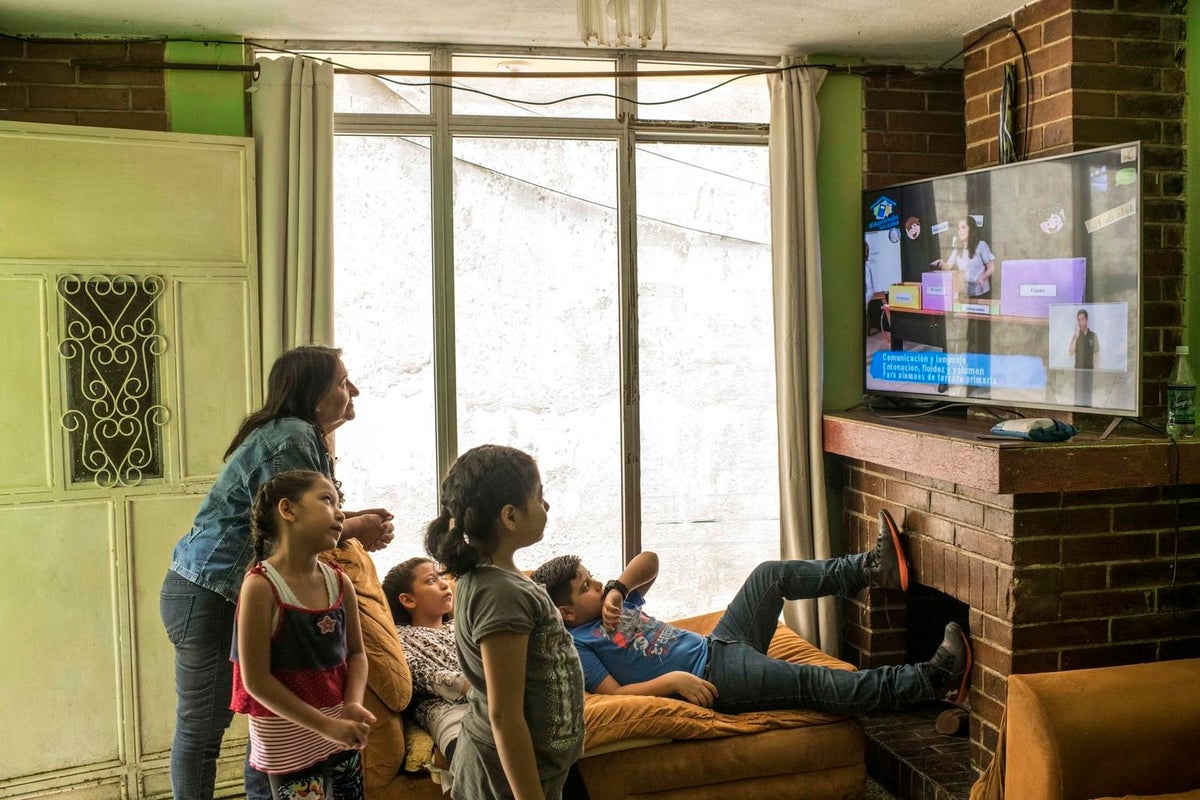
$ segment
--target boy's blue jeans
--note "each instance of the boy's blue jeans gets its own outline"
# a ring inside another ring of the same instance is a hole
[[[232,666],[230,652],[236,606],[221,596],[168,570],[160,596],[160,613],[169,638],[175,649],[175,675],[178,700],[175,729],[170,758],[170,771],[174,800],[211,800],[214,793],[216,763],[224,733],[231,721]],[[271,800],[271,789],[267,777],[246,762],[245,767],[245,784],[248,800]]]
[[[864,589],[870,581],[864,564],[868,554],[862,553],[827,560],[763,562],[751,573],[711,634],[708,678],[717,688],[716,710],[727,713],[794,708],[802,708],[839,713],[863,713],[878,709],[895,709],[934,698],[934,690],[927,677],[915,665],[891,666],[853,671],[784,662],[765,656],[785,600],[806,599],[831,595],[850,596]]]

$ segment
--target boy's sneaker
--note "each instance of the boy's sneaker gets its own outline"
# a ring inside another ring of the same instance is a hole
[[[973,658],[969,641],[965,633],[957,623],[951,621],[945,628],[943,641],[931,659],[920,665],[932,684],[936,699],[947,699],[956,705],[961,705],[966,698]],[[953,691],[953,697],[948,696]]]
[[[909,568],[900,537],[900,530],[888,511],[884,509],[879,512],[880,531],[876,544],[867,561],[868,571],[872,584],[883,588],[907,591],[909,583]]]

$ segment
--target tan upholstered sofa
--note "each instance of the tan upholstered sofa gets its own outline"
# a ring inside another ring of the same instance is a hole
[[[1008,680],[1004,784],[1007,800],[1093,800],[1097,798],[1155,798],[1159,800],[1200,800],[1200,658],[1124,666],[1011,676]]]
[[[585,755],[579,764],[593,800],[687,800],[761,798],[777,800],[845,800],[862,797],[865,791],[865,737],[857,719],[803,710],[726,715],[673,699],[588,695],[585,704]],[[405,742],[401,713],[411,697],[411,680],[373,563],[357,542],[351,542],[326,555],[344,569],[357,588],[370,669],[366,704],[377,718],[364,759],[368,800],[434,800],[443,796],[427,773],[405,773]],[[848,669],[852,666],[828,656],[781,625],[769,650],[776,657]],[[717,613],[675,622],[698,632],[709,632],[721,615]]]

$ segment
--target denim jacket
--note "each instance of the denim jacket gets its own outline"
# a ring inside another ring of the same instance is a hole
[[[331,463],[316,426],[299,418],[285,417],[267,423],[252,432],[231,455],[201,504],[191,529],[175,546],[170,569],[184,578],[236,602],[245,572],[253,556],[250,522],[250,509],[258,487],[277,473],[293,469],[310,469],[331,476]]]

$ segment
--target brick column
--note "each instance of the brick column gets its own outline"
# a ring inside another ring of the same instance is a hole
[[[919,74],[901,67],[881,67],[864,79],[863,186],[869,188],[962,171],[965,167],[964,106],[961,71],[952,69],[929,74]]]
[[[1042,0],[963,37],[965,47],[977,42],[964,56],[964,86],[966,125],[966,167],[970,169],[998,164],[997,130],[1004,65],[1016,64],[1018,78],[1016,125],[1019,152],[1032,158],[1137,140],[1143,142],[1143,409],[1148,420],[1165,417],[1165,388],[1175,345],[1184,343],[1186,194],[1184,157],[1185,49],[1185,16],[1178,4],[1156,0]],[[1027,82],[1018,42],[1008,28],[1018,30],[1029,56],[1031,75]],[[1032,93],[1026,119],[1026,88]]]

